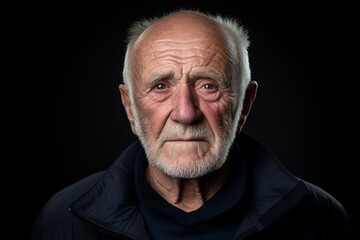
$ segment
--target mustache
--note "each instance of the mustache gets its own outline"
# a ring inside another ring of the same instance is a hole
[[[186,125],[176,124],[178,125],[170,126],[165,126],[162,131],[159,137],[159,141],[162,146],[166,141],[181,140],[200,140],[204,141],[213,142],[215,137],[214,137],[213,133],[210,129],[210,128],[203,125]]]

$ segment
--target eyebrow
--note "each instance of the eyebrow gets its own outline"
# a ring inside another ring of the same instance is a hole
[[[163,80],[173,78],[175,76],[175,72],[173,71],[168,71],[170,72],[160,73],[156,73],[150,76],[150,77],[146,83],[145,86],[146,89],[151,88],[155,85],[154,84],[159,82]]]
[[[229,82],[220,74],[212,71],[198,71],[194,72],[191,72],[189,76],[189,80],[194,80],[206,78],[212,79],[219,83],[220,85],[224,86],[228,86]],[[166,79],[173,79],[175,75],[175,71],[170,71],[168,72],[160,73],[156,73],[151,76],[148,80],[145,85],[146,88],[151,88],[157,83]]]
[[[198,79],[207,78],[212,79],[219,83],[223,85],[226,85],[226,79],[225,79],[218,73],[211,71],[195,71],[197,72],[190,73],[190,79]]]

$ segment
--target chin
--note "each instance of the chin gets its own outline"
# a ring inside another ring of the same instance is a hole
[[[188,178],[186,179],[194,178],[198,178],[208,174],[218,169],[223,165],[223,161],[219,161],[222,159],[206,156],[208,157],[200,157],[197,155],[184,155],[178,156],[173,160],[169,160],[172,158],[166,158],[166,160],[161,161],[160,157],[158,162],[152,165],[157,168],[165,174],[177,178]]]

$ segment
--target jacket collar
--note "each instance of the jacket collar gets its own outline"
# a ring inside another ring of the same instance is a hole
[[[252,138],[247,135],[242,133],[236,140],[236,144],[240,146],[246,160],[247,181],[246,192],[248,198],[249,210],[246,212],[242,222],[238,229],[236,236],[240,239],[253,233],[258,232],[268,227],[305,197],[308,191],[303,182],[287,170],[273,154]]]
[[[145,229],[143,220],[136,203],[136,197],[134,182],[134,168],[136,156],[141,148],[140,142],[136,141],[127,147],[107,170],[99,181],[81,197],[72,204],[69,209],[73,214],[91,224],[100,231],[116,236],[126,236],[132,239],[142,239],[140,240],[150,239]]]
[[[138,153],[142,148],[139,141],[136,141],[128,147],[109,168],[101,179],[88,191],[71,205],[69,209],[73,214],[90,223],[96,228],[107,233],[115,236],[122,235],[135,239],[150,239],[145,230],[143,219],[136,202],[136,196],[134,182],[134,170],[135,160]],[[301,181],[285,169],[273,155],[253,139],[242,132],[235,142],[243,152],[245,159],[247,176],[245,194],[249,200],[249,207],[237,232],[237,237],[242,237],[250,235],[254,232],[260,231],[270,225],[279,217],[290,209],[306,195],[307,191]]]

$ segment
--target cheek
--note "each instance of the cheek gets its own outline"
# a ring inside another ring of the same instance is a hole
[[[203,113],[210,127],[215,135],[215,136],[219,136],[223,131],[223,129],[230,127],[228,125],[233,119],[231,112],[232,112],[232,106],[229,102],[224,100],[219,100],[221,101],[213,102],[202,102],[200,105],[201,110]]]
[[[165,124],[171,110],[166,104],[152,101],[149,97],[141,98],[137,103],[137,107],[139,115],[139,120],[145,133],[147,134],[150,139],[156,139],[160,135],[161,131]]]

